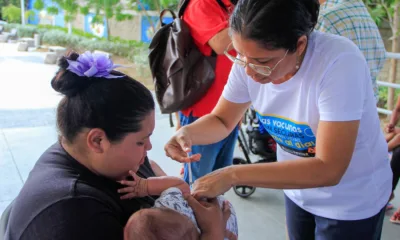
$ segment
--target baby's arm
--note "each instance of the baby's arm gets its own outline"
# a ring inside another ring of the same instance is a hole
[[[164,176],[160,177],[152,177],[147,179],[147,190],[149,195],[157,195],[155,196],[161,195],[162,192],[167,189],[173,187],[179,188],[183,194],[188,193],[190,193],[190,188],[188,184],[181,179],[177,177],[167,176]]]
[[[180,189],[183,194],[190,193],[190,188],[188,184],[181,179],[176,177],[166,176],[157,177],[153,177],[145,179],[138,177],[134,172],[130,171],[130,173],[134,179],[134,181],[130,181],[124,180],[119,182],[127,187],[118,190],[119,193],[127,193],[120,198],[122,199],[129,199],[134,197],[155,196],[161,195],[162,192],[167,189],[172,187],[176,187]]]

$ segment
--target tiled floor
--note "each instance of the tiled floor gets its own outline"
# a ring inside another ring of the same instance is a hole
[[[49,82],[55,70],[54,66],[49,66],[41,64],[43,56],[39,54],[21,54],[11,50],[14,46],[10,45],[5,48],[0,46],[0,71],[3,76],[12,76],[12,78],[0,78],[0,214],[18,193],[30,170],[41,153],[51,144],[55,141],[57,136],[54,119],[54,109],[60,99],[50,88]],[[257,189],[251,197],[244,199],[239,197],[232,191],[225,194],[235,207],[237,213],[239,224],[240,239],[256,239],[285,240],[285,233],[283,195],[282,191],[266,189]],[[150,158],[156,160],[169,175],[177,175],[181,165],[166,158],[163,149],[165,143],[174,131],[169,125],[168,117],[157,112],[156,119],[156,129],[152,138],[153,149],[149,154]],[[400,240],[400,227],[390,223],[386,216],[383,233],[383,240]],[[399,199],[395,199],[394,204],[400,206],[400,192],[398,189],[397,194]],[[236,156],[242,154],[237,150]]]

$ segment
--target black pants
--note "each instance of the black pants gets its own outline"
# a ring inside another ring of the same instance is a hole
[[[381,235],[385,210],[384,208],[375,215],[369,218],[358,220],[338,220],[326,218],[314,215],[304,210],[293,202],[285,195],[286,220],[287,224],[289,239],[292,240],[353,240],[357,239],[364,240],[377,240],[381,239]]]
[[[394,191],[399,181],[400,175],[400,146],[398,147],[396,147],[393,151],[391,163],[391,168],[393,172],[393,178],[392,187],[392,191]]]

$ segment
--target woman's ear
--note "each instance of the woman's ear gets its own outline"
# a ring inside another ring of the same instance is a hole
[[[109,149],[110,147],[110,142],[107,137],[105,133],[102,129],[96,128],[94,129],[92,129],[88,132],[86,142],[87,140],[87,145],[91,151],[95,152],[96,153],[103,153]]]
[[[308,41],[308,39],[306,35],[301,36],[298,40],[297,45],[297,55],[300,56],[303,54],[306,49]]]

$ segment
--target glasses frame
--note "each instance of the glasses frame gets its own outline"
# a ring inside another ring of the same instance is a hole
[[[230,60],[234,63],[239,65],[245,68],[248,66],[257,73],[267,77],[271,75],[273,70],[284,60],[288,53],[288,49],[286,52],[284,56],[277,62],[273,68],[269,67],[270,66],[259,65],[251,63],[249,63],[232,55],[228,53],[228,50],[232,44],[231,42],[224,51],[224,55]],[[258,70],[260,69],[263,69],[263,71]]]

